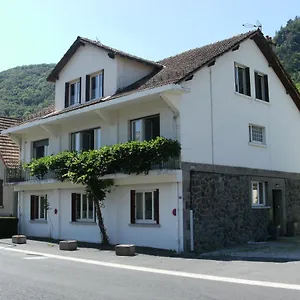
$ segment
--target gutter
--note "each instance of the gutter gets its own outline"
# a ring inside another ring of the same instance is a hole
[[[192,185],[192,177],[195,172],[195,170],[193,169],[191,169],[189,175],[189,183],[190,201],[189,205],[190,213],[190,251],[193,252],[194,252],[194,227],[193,210],[193,202]]]
[[[51,116],[30,122],[17,126],[11,127],[7,129],[2,131],[1,134],[5,134],[16,133],[19,131],[25,130],[33,127],[52,123],[55,121],[67,118],[71,116],[75,116],[83,113],[90,112],[105,108],[109,108],[144,97],[162,93],[170,91],[179,92],[188,92],[189,90],[185,88],[178,84],[170,84],[162,86],[156,88],[145,90],[121,97],[112,100],[86,106],[64,113],[56,115]],[[105,100],[109,100],[110,96],[104,98]]]

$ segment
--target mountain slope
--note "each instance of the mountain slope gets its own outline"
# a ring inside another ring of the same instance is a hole
[[[7,70],[0,73],[0,115],[14,117],[24,117],[42,108],[54,103],[54,85],[46,81],[46,78],[55,65],[53,64],[38,64],[36,65],[31,65],[18,67]]]
[[[295,17],[295,20],[289,20],[285,26],[280,28],[281,29],[275,33],[274,41],[276,44],[276,49],[277,53],[283,64],[286,70],[290,73],[293,80],[298,84],[298,88],[300,88],[300,17]]]

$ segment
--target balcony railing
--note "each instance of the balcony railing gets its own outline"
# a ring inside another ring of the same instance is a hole
[[[5,182],[8,183],[16,183],[34,180],[40,180],[35,176],[31,176],[29,171],[24,169],[20,166],[21,167],[11,168],[6,168],[5,173]],[[180,159],[171,159],[167,162],[166,162],[158,164],[153,164],[151,169],[154,170],[176,170],[181,169]],[[48,172],[42,179],[42,180],[51,179],[55,179],[55,173],[53,172]]]

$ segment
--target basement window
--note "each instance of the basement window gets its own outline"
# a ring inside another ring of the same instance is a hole
[[[266,188],[266,184],[265,182],[257,181],[253,181],[252,183],[251,181],[252,191],[252,195],[251,193],[252,201],[252,206],[265,206],[266,204],[266,192],[267,192]]]
[[[156,116],[151,116],[143,118],[130,121],[130,137],[132,141],[144,141],[144,140],[148,141],[157,137],[160,136],[160,119],[159,115],[154,115]]]

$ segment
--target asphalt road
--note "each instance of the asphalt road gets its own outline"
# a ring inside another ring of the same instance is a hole
[[[255,284],[248,285],[232,282],[221,282],[217,280],[205,280],[197,278],[188,278],[177,273],[172,275],[155,273],[158,268],[158,258],[153,259],[153,263],[146,262],[147,258],[143,260],[143,256],[132,261],[133,270],[125,269],[103,265],[98,265],[61,259],[57,257],[44,257],[0,249],[0,299],[7,300],[45,299],[49,300],[56,299],[73,300],[82,299],[86,300],[99,299],[143,299],[147,300],[162,299],[183,300],[201,299],[208,300],[214,299],[231,300],[259,300],[300,299],[300,290],[259,286]],[[242,270],[235,262],[226,263],[226,268],[230,268],[231,263],[233,268],[226,274],[233,278],[241,278],[241,273],[245,274],[244,278],[254,279],[289,284],[300,284],[293,274],[299,276],[300,263],[294,263],[284,266],[279,264],[267,263],[260,264],[245,262],[241,264]],[[216,276],[226,275],[222,265],[216,262],[182,260],[178,261],[167,258],[162,258],[163,269],[167,270],[167,265],[171,260],[170,270],[189,271],[189,266],[194,265],[194,275],[196,269],[199,274],[208,274]],[[99,261],[112,262],[113,256],[101,256],[98,253]],[[94,259],[93,252],[81,252],[85,259]],[[140,267],[152,267],[156,269],[152,272],[136,270]],[[122,266],[123,261],[127,266],[129,261],[120,259],[116,262]],[[267,278],[269,273],[274,275],[277,269],[277,278]],[[70,257],[80,257],[79,252],[73,252]],[[61,252],[57,252],[51,251],[59,256]],[[264,272],[257,272],[263,268]],[[64,251],[65,256],[70,255]],[[289,275],[284,277],[284,272]]]

